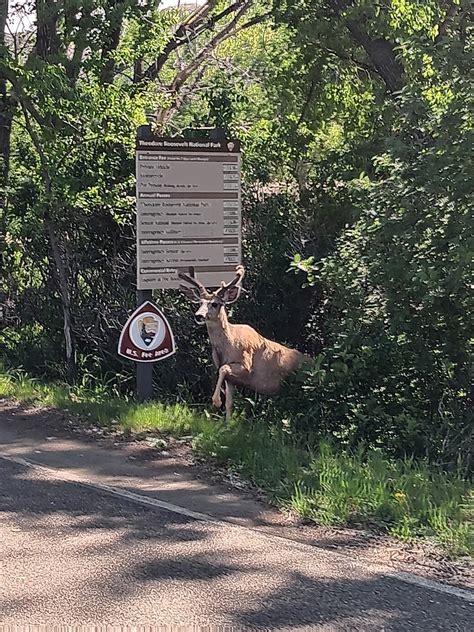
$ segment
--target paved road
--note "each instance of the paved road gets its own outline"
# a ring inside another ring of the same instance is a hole
[[[381,631],[467,631],[473,629],[473,604],[466,599],[404,582],[372,569],[364,569],[354,561],[311,546],[286,540],[241,526],[196,519],[157,507],[151,507],[69,481],[53,470],[38,471],[0,458],[0,624],[20,624],[227,625],[239,629],[291,629]]]

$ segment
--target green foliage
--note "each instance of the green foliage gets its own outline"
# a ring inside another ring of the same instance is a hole
[[[474,543],[472,531],[469,526],[469,516],[466,503],[472,502],[467,484],[458,476],[449,477],[430,470],[425,464],[407,460],[389,460],[379,452],[372,451],[367,454],[360,451],[342,455],[323,443],[318,452],[311,460],[301,480],[296,483],[294,491],[289,501],[289,506],[302,516],[323,524],[374,524],[395,536],[404,539],[411,539],[418,536],[433,537],[455,553],[472,553]]]
[[[447,468],[462,462],[465,473],[471,471],[473,436],[472,397],[472,257],[473,246],[472,173],[469,156],[472,143],[472,98],[468,67],[470,33],[465,29],[466,9],[463,2],[445,23],[441,3],[398,3],[384,9],[357,2],[348,13],[336,15],[346,25],[363,8],[363,21],[359,23],[370,39],[376,32],[398,51],[402,86],[395,99],[383,99],[374,84],[366,84],[373,92],[371,112],[382,117],[374,129],[362,121],[361,126],[373,141],[368,144],[355,135],[349,154],[335,144],[338,159],[327,169],[334,180],[325,180],[325,159],[312,163],[306,195],[309,235],[290,265],[298,278],[307,282],[321,298],[307,322],[307,333],[317,352],[315,365],[284,399],[265,409],[275,423],[285,417],[296,431],[328,432],[348,446],[361,442],[388,450],[393,454],[425,456]],[[296,42],[304,42],[306,51],[321,44],[325,26],[316,26],[317,33],[294,21]],[[317,21],[333,2],[308,2],[285,7],[286,20],[311,5],[315,9],[308,19]],[[354,48],[355,64],[369,61],[375,69],[378,63],[373,50],[368,46]],[[328,232],[324,213],[332,210],[337,219],[343,219],[344,200],[348,210],[344,220]],[[342,39],[331,44],[339,54]],[[332,236],[325,244],[319,234]],[[378,71],[380,82],[390,80]],[[378,149],[373,143],[382,132]],[[315,180],[323,175],[323,186]],[[350,138],[346,128],[342,138]]]
[[[472,462],[472,402],[470,362],[474,330],[470,316],[473,308],[471,287],[473,268],[472,170],[468,159],[472,136],[468,113],[472,104],[469,81],[462,73],[463,56],[447,55],[443,46],[446,62],[437,69],[453,86],[452,96],[448,96],[443,107],[423,99],[424,85],[408,86],[399,100],[400,116],[386,152],[373,158],[372,175],[349,183],[359,210],[358,221],[341,233],[334,251],[327,257],[295,258],[292,269],[308,273],[310,282],[322,288],[331,304],[325,324],[326,346],[318,360],[315,373],[306,380],[303,408],[324,425],[332,422],[351,437],[400,452],[426,455],[445,464],[461,459],[468,471]],[[413,125],[424,134],[418,141],[413,139]],[[317,327],[312,335],[320,335]]]
[[[210,427],[196,438],[195,445],[197,450],[219,463],[233,464],[244,478],[250,479],[267,492],[274,501],[302,517],[320,524],[363,526],[384,531],[396,537],[407,540],[419,537],[434,539],[454,554],[472,554],[474,543],[470,522],[472,518],[472,488],[458,474],[448,475],[431,470],[425,463],[407,459],[389,459],[378,451],[366,451],[361,448],[351,451],[336,450],[327,443],[313,440],[305,444],[292,438],[287,428],[266,427],[256,420],[252,425],[242,421],[223,428]]]
[[[240,407],[254,421],[251,439],[237,423],[231,436],[250,445],[246,459],[269,488],[292,478],[279,464],[300,463],[281,436],[317,444],[325,437],[349,452],[362,445],[393,457],[426,459],[447,470],[471,473],[473,436],[472,345],[472,232],[472,33],[467,0],[453,3],[450,10],[441,0],[389,2],[315,0],[273,1],[272,18],[234,35],[219,46],[193,90],[189,89],[167,131],[175,134],[194,127],[218,125],[244,142],[243,240],[247,292],[232,310],[232,320],[250,323],[265,335],[311,353],[315,363],[290,381],[280,398],[268,401],[241,400]],[[180,19],[179,11],[159,12],[155,3],[104,3],[106,19],[85,12],[82,32],[65,13],[74,3],[64,2],[59,9],[62,43],[90,32],[95,46],[76,68],[70,49],[63,45],[49,59],[2,57],[0,72],[15,72],[34,108],[15,111],[7,205],[1,210],[0,353],[9,367],[22,366],[36,374],[64,378],[62,297],[45,219],[51,220],[60,239],[68,280],[79,371],[78,382],[88,388],[95,381],[103,381],[105,391],[131,395],[134,366],[116,357],[118,333],[134,303],[134,224],[133,139],[136,127],[172,98],[164,85],[198,49],[201,39],[164,65],[161,85],[134,80],[135,70],[146,67],[162,52]],[[208,401],[213,373],[206,333],[195,329],[189,307],[174,291],[161,292],[154,297],[169,317],[178,339],[178,356],[155,367],[156,393],[165,402]],[[116,18],[124,18],[119,46],[105,54]],[[267,439],[281,456],[273,464],[261,458]],[[403,532],[402,514],[391,521]],[[115,64],[112,78],[106,73],[111,57]]]
[[[170,432],[175,436],[197,434],[206,430],[212,423],[209,417],[198,413],[183,405],[154,403],[139,405],[131,399],[119,395],[108,382],[70,386],[64,383],[47,384],[31,377],[22,369],[11,371],[1,371],[0,376],[0,397],[13,397],[28,403],[58,408],[78,416],[89,423],[96,424],[105,429],[113,429],[127,435],[132,433],[155,432]]]

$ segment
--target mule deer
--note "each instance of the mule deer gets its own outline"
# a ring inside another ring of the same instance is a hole
[[[226,284],[222,282],[220,288],[212,292],[206,289],[195,277],[191,270],[192,277],[180,272],[180,278],[192,287],[180,285],[181,290],[188,298],[201,305],[195,314],[196,321],[207,326],[212,349],[212,359],[219,371],[217,383],[212,398],[213,405],[217,408],[222,408],[221,389],[225,383],[226,403],[226,420],[231,417],[234,386],[244,386],[260,394],[274,395],[279,392],[282,382],[290,373],[298,369],[308,357],[296,350],[288,348],[276,342],[266,339],[250,326],[243,324],[233,324],[228,321],[226,306],[236,301],[239,297],[241,290],[241,284],[245,271],[243,266],[238,266],[233,280]]]

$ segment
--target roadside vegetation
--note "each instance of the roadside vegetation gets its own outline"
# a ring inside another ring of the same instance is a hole
[[[421,538],[438,544],[448,553],[454,556],[474,554],[474,496],[472,486],[457,472],[448,473],[413,458],[389,458],[380,450],[359,448],[343,450],[315,435],[303,439],[290,435],[286,424],[270,425],[257,418],[245,419],[243,415],[226,425],[220,417],[193,410],[182,404],[140,404],[119,396],[112,397],[102,388],[82,388],[65,385],[43,384],[20,371],[10,372],[3,371],[0,375],[0,397],[10,397],[26,403],[64,410],[104,429],[129,436],[157,435],[192,436],[194,452],[217,465],[227,467],[262,490],[273,504],[306,520],[319,524],[357,527],[388,534],[405,541]]]
[[[405,539],[423,537],[437,540],[454,553],[472,552],[472,492],[474,433],[473,347],[474,335],[474,239],[472,145],[474,134],[472,75],[473,25],[471,0],[297,0],[212,0],[166,8],[155,0],[102,0],[94,11],[89,0],[0,3],[0,362],[7,368],[0,381],[5,395],[63,409],[126,433],[159,431],[192,436],[196,452],[237,470],[280,505],[310,520],[330,524],[363,524]],[[137,127],[149,123],[162,135],[200,135],[213,126],[242,142],[242,244],[245,291],[231,309],[230,321],[250,324],[264,336],[310,354],[315,363],[289,383],[281,398],[255,402],[240,394],[235,421],[227,427],[206,411],[215,381],[206,331],[195,326],[190,306],[177,290],[155,290],[154,300],[168,317],[176,338],[178,353],[154,367],[154,391],[160,404],[134,404],[135,364],[116,354],[121,328],[136,305],[136,264],[134,148]],[[37,6],[36,18],[23,20],[24,13]]]

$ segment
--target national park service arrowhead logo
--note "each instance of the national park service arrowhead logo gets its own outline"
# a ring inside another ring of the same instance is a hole
[[[155,305],[146,300],[130,317],[121,332],[118,348],[119,355],[138,362],[155,362],[173,355],[176,349],[173,334],[171,328],[165,317]]]

